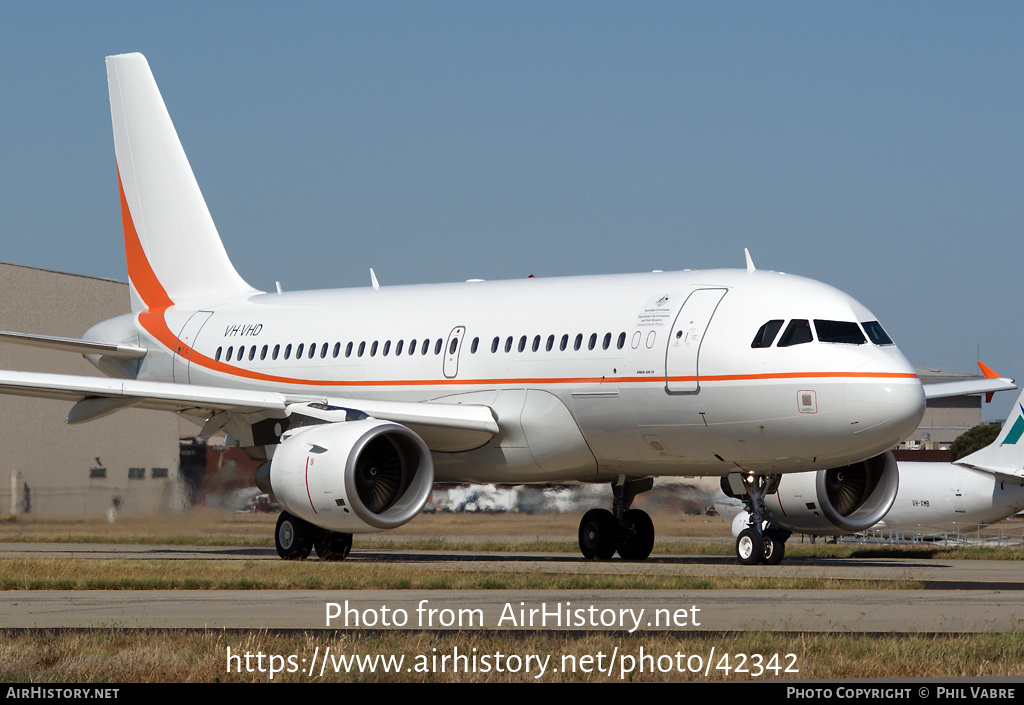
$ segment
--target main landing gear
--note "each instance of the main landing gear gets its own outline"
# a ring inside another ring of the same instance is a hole
[[[349,554],[352,544],[352,534],[331,531],[317,527],[283,510],[277,522],[275,533],[275,542],[277,551],[280,557],[286,560],[305,560],[314,548],[319,559],[323,561],[343,561]]]
[[[769,523],[770,513],[764,505],[764,497],[777,491],[780,475],[761,476],[733,473],[722,478],[721,484],[723,492],[732,497],[743,501],[750,518],[748,526],[738,534],[736,545],[736,553],[741,565],[752,565],[760,563],[770,565],[779,565],[783,559],[785,552],[785,543],[792,532]]]
[[[617,552],[621,558],[628,560],[642,560],[647,558],[653,549],[655,534],[653,523],[648,514],[642,510],[629,508],[636,495],[651,489],[653,479],[634,480],[612,485],[613,493],[613,509],[591,509],[582,518],[579,528],[579,547],[584,558],[608,560]]]

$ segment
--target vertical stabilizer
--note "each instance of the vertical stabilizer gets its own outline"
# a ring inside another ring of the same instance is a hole
[[[956,461],[959,464],[991,472],[1024,477],[1024,391],[1022,391],[995,441],[988,446]]]
[[[107,57],[106,61],[128,271],[131,289],[133,311],[161,308],[173,304],[211,305],[258,292],[243,280],[230,262],[145,57],[136,53]]]

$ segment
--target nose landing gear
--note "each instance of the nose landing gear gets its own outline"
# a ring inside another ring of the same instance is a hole
[[[745,475],[738,473],[733,473],[722,478],[721,485],[724,492],[731,497],[742,500],[750,517],[749,526],[738,534],[736,545],[736,553],[741,565],[752,565],[760,563],[770,565],[779,565],[783,559],[785,552],[785,543],[791,534],[788,530],[769,524],[770,512],[764,505],[764,497],[777,491],[780,476],[776,475],[765,476]]]

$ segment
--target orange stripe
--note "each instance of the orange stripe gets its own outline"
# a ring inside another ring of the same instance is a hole
[[[126,198],[118,166],[118,177],[127,267],[129,278],[136,291],[142,299],[147,308],[165,308],[174,304],[160,283],[147,258],[138,236]]]
[[[168,327],[164,319],[164,309],[145,311],[139,314],[139,322],[146,330],[171,351],[181,347],[179,355],[209,370],[247,379],[283,384],[329,387],[444,386],[531,384],[665,383],[665,376],[623,377],[497,378],[488,379],[350,380],[315,380],[272,375],[243,368],[217,361],[191,348],[177,338]],[[719,375],[701,376],[700,381],[707,382],[798,379],[838,379],[845,378],[868,379],[918,379],[914,373],[860,372],[792,372],[794,373]],[[670,377],[668,381],[696,381],[696,376]]]
[[[986,365],[980,361],[976,363],[982,372],[985,378],[999,378],[999,376],[996,372]]]

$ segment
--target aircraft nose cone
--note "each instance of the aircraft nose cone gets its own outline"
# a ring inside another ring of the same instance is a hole
[[[917,378],[887,377],[847,381],[844,390],[844,400],[849,422],[856,436],[860,437],[864,444],[876,447],[881,452],[893,447],[910,436],[919,425],[925,410],[925,399],[922,385]]]

